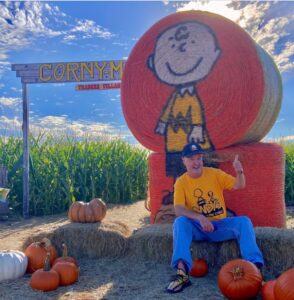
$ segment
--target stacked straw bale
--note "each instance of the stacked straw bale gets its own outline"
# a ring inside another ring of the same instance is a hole
[[[102,223],[92,224],[70,223],[57,228],[53,228],[30,237],[23,243],[23,250],[32,242],[39,241],[45,237],[49,238],[57,249],[59,255],[62,254],[61,244],[65,241],[69,250],[69,255],[78,258],[90,258],[95,259],[105,257],[115,258],[122,257],[130,258],[138,262],[151,261],[169,264],[171,260],[173,244],[172,225],[168,224],[158,225],[159,224],[149,225],[131,233],[129,229],[125,224],[120,222],[108,223]],[[294,235],[292,229],[279,229],[271,227],[263,228],[255,228],[257,243],[264,255],[266,272],[272,276],[276,276],[286,270],[294,266]],[[238,245],[234,239],[229,241],[212,243],[203,241],[199,242],[193,242],[191,245],[192,258],[204,258],[208,263],[211,270],[216,271],[229,260],[240,257],[240,253]]]
[[[294,248],[294,237],[293,230],[289,229],[281,229],[270,227],[265,228],[255,228],[257,243],[264,255],[265,263],[265,271],[270,275],[275,276],[294,266],[294,258],[293,254]],[[164,263],[170,263],[172,254],[172,246],[173,242],[172,231],[172,225],[168,224],[160,225],[154,224],[141,229],[137,232],[128,238],[128,250],[127,254],[139,261],[149,260]],[[230,260],[241,257],[238,245],[235,240],[228,240],[230,241],[212,243],[203,241],[199,242],[193,242],[191,246],[192,258],[204,258],[208,263],[211,270],[218,270],[224,264]]]
[[[131,233],[131,232],[127,225],[121,222],[101,222],[96,223],[69,223],[54,229],[46,231],[28,238],[23,245],[23,250],[32,242],[40,241],[45,237],[49,238],[61,256],[62,252],[62,243],[66,243],[69,250],[69,255],[79,258],[83,257],[92,258],[105,257],[112,256],[110,257],[120,256],[124,254],[127,248],[127,238]]]

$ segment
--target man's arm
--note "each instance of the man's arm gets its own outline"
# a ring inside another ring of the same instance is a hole
[[[240,189],[245,188],[246,184],[246,181],[243,168],[241,163],[238,158],[238,155],[236,155],[234,160],[233,162],[233,166],[236,172],[236,180],[233,189]]]
[[[194,220],[198,220],[203,230],[203,231],[210,232],[214,231],[214,227],[212,223],[204,216],[201,214],[195,212],[184,207],[180,205],[175,205],[174,207],[176,216],[185,216],[189,218]]]

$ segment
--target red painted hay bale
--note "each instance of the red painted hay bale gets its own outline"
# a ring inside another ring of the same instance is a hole
[[[221,169],[230,174],[235,175],[232,165],[235,155],[238,154],[243,166],[246,178],[246,188],[241,190],[231,191],[225,191],[224,195],[227,207],[232,210],[238,215],[247,215],[252,221],[255,226],[285,227],[285,212],[284,189],[285,164],[283,148],[277,144],[269,143],[255,143],[251,144],[235,146],[216,151],[212,156],[207,157],[207,162],[218,162]],[[154,223],[154,219],[161,205],[165,190],[173,191],[173,180],[165,175],[165,155],[160,153],[152,153],[149,157],[149,183],[151,214],[151,223]]]
[[[280,145],[272,143],[254,143],[256,144],[240,145],[217,151],[217,155],[220,161],[220,168],[225,171],[233,175],[235,174],[232,165],[232,161],[237,153],[243,166],[246,179],[246,188],[241,190],[233,191],[225,191],[224,195],[227,206],[239,215],[246,215],[251,218],[254,226],[262,226],[285,227],[285,212],[284,189],[285,163],[283,148]]]
[[[165,172],[165,155],[162,153],[153,153],[149,155],[149,187],[150,207],[151,213],[150,220],[153,224],[156,215],[162,204],[162,200],[164,196],[168,195],[168,191],[173,191],[173,178],[169,177],[166,177]]]
[[[130,129],[139,142],[153,151],[166,152],[165,137],[155,133],[155,129],[160,116],[167,104],[168,100],[175,90],[175,86],[167,84],[159,80],[156,76],[148,67],[148,58],[154,51],[157,39],[162,32],[180,22],[199,22],[209,27],[214,34],[221,52],[218,58],[208,75],[194,85],[203,108],[204,114],[204,120],[208,134],[215,148],[219,149],[242,142],[259,141],[272,126],[277,116],[281,101],[281,88],[279,74],[272,61],[267,54],[258,47],[246,32],[233,22],[221,16],[212,13],[200,11],[192,11],[173,14],[161,20],[151,27],[140,39],[132,51],[125,66],[121,89],[122,95],[122,106],[125,118]],[[173,142],[177,145],[176,152],[183,146],[176,138]]]

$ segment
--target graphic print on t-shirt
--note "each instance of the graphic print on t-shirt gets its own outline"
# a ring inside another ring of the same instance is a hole
[[[214,196],[212,191],[208,191],[207,194],[207,199],[203,197],[203,192],[201,189],[197,188],[196,190],[195,188],[193,195],[195,198],[195,205],[191,208],[197,213],[203,214],[206,217],[211,217],[223,214],[224,210],[220,203],[220,201],[216,198]]]

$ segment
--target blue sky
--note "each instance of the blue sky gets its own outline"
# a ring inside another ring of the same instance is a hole
[[[26,1],[20,2],[8,1],[0,3],[0,134],[4,135],[21,134],[22,114],[21,81],[11,69],[11,64],[57,62],[116,60],[127,59],[133,47],[140,38],[151,26],[164,17],[180,10],[200,9],[220,14],[234,21],[247,31],[255,41],[271,54],[281,73],[283,82],[283,99],[281,111],[275,124],[265,138],[269,139],[280,138],[294,139],[294,21],[294,1],[261,1],[257,2],[235,1],[107,1]],[[119,136],[131,142],[135,141],[125,122],[121,107],[119,89],[100,91],[75,91],[75,83],[64,84],[29,84],[30,118],[31,131],[48,130],[58,133],[63,132],[78,136],[89,135]]]

